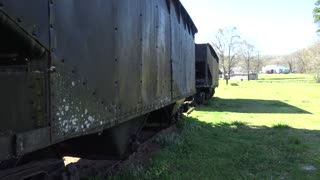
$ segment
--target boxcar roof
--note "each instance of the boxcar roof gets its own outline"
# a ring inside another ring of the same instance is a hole
[[[198,30],[195,24],[187,11],[180,1],[181,0],[172,0],[174,3],[176,7],[180,12],[181,15],[188,25],[189,26],[190,26],[193,33],[194,34],[195,34],[199,31]],[[171,0],[167,0],[167,2],[169,1]]]

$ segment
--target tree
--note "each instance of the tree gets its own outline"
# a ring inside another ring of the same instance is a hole
[[[303,50],[299,50],[295,52],[290,55],[294,60],[295,58],[295,62],[296,70],[300,73],[305,73],[309,71],[308,68],[309,70],[307,60],[306,54],[307,55],[306,49],[301,49]]]
[[[320,24],[320,0],[317,0],[315,4],[315,9],[314,7],[313,14],[314,22]],[[320,29],[318,29],[317,31],[319,34],[320,30]]]
[[[308,55],[307,55],[309,63],[309,69],[312,71],[310,72],[315,74],[315,78],[318,83],[320,83],[320,51],[319,53],[320,45],[320,41],[315,42],[312,46],[308,48]]]
[[[241,42],[241,45],[242,55],[244,58],[245,66],[247,71],[248,81],[250,80],[250,71],[251,73],[253,68],[254,70],[254,66],[251,65],[251,62],[253,65],[252,59],[253,61],[254,54],[253,56],[254,52],[254,46],[250,44],[246,41],[245,40]]]
[[[227,86],[228,85],[228,81],[231,75],[232,67],[233,67],[235,63],[233,62],[237,54],[237,46],[239,42],[240,37],[236,27],[224,27],[223,29],[219,29],[215,36],[215,38],[212,44],[215,50],[219,56],[220,58],[220,64],[222,68],[223,72],[223,76],[226,81]]]

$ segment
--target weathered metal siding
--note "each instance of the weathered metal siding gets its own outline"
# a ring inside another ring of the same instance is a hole
[[[208,61],[210,69],[210,71],[212,78],[212,87],[218,87],[219,85],[219,61],[218,57],[216,53],[210,44],[207,44],[207,51]]]
[[[45,47],[49,47],[49,14],[48,10],[49,10],[48,6],[49,6],[48,0],[34,0],[30,1],[14,0],[0,0],[0,10],[4,11],[4,12],[31,36],[35,36],[40,43]]]
[[[217,56],[214,51],[212,47],[208,44],[196,44],[196,62],[198,66],[196,68],[197,73],[198,71],[197,80],[197,87],[212,87],[214,88],[218,86],[219,82],[218,74],[219,70],[219,66]]]
[[[31,92],[29,86],[28,81],[30,77],[29,76],[26,67],[14,68],[6,67],[0,67],[0,77],[1,87],[0,100],[1,98],[0,107],[1,121],[0,132],[12,133],[17,132],[24,130],[29,130],[33,128],[34,124],[30,123],[31,116],[30,99]]]
[[[52,30],[51,35],[53,49],[52,56],[52,65],[57,71],[51,75],[51,99],[53,139],[57,141],[97,130],[112,125],[160,108],[174,102],[176,98],[183,98],[194,91],[192,74],[194,66],[194,45],[193,34],[189,33],[186,20],[174,10],[181,8],[171,3],[171,14],[166,0],[128,0],[108,1],[98,0],[87,3],[87,1],[73,1],[55,0],[51,7]],[[171,79],[174,80],[175,87],[171,88]],[[171,70],[176,74],[172,79]],[[172,98],[171,91],[175,92]],[[187,82],[190,78],[191,83]],[[171,65],[171,56],[173,61]]]
[[[208,78],[208,81],[212,81],[210,82],[209,82],[211,86],[212,87],[216,87],[214,86],[215,82],[214,80],[215,72],[216,72],[215,69],[216,67],[214,62],[216,62],[216,61],[213,56],[211,50],[210,52],[210,48],[208,44],[207,44],[205,48],[206,48],[206,57],[207,55],[206,59],[207,63],[208,75],[210,78]]]
[[[96,132],[168,105],[186,97],[194,92],[194,35],[196,28],[178,0],[93,0],[89,2],[85,0],[36,0],[32,1],[12,0],[0,0],[0,11],[9,15],[23,31],[27,32],[32,39],[40,43],[49,51],[50,57],[38,60],[49,66],[40,70],[41,75],[40,79],[42,88],[41,97],[47,103],[41,105],[41,116],[36,114],[35,120],[36,126],[30,126],[30,131],[17,134],[17,145],[16,150],[19,155],[39,149],[51,144],[74,137]],[[16,86],[27,86],[26,80],[31,83],[24,75],[16,78],[24,82]],[[33,137],[42,137],[44,141],[36,141],[28,147]],[[50,116],[50,124],[45,120]],[[37,119],[43,120],[39,125]],[[34,112],[27,112],[28,116]],[[48,85],[45,80],[49,78]],[[21,101],[27,101],[23,97]],[[7,144],[8,138],[4,140]],[[21,142],[23,146],[19,147]]]
[[[190,94],[190,93],[192,94],[196,93],[196,89],[195,86],[196,82],[195,75],[195,47],[194,38],[191,29],[188,32],[187,38],[188,36],[187,43],[188,47],[187,48],[187,55],[185,59],[186,61],[186,73],[187,93]]]
[[[142,69],[142,103],[144,107],[153,106],[159,104],[168,104],[171,100],[171,74],[170,51],[170,27],[169,10],[165,1],[147,0],[143,0],[142,5],[142,11],[141,15],[142,19],[142,61],[141,65]]]
[[[129,57],[132,49],[127,47],[126,43],[117,41],[117,39],[125,39],[132,34],[125,35],[125,31],[131,33],[124,23],[117,23],[117,20],[125,17],[124,11],[118,11],[120,1],[111,1],[97,0],[89,3],[86,1],[72,1],[56,0],[51,8],[51,19],[54,19],[51,39],[54,40],[54,50],[52,53],[52,66],[56,68],[56,72],[51,75],[52,132],[54,140],[62,139],[74,135],[86,132],[90,128],[102,126],[105,122],[115,123],[116,117],[120,111],[120,100],[119,91],[124,85],[120,82],[119,69],[120,64],[124,64],[127,71],[120,71],[125,74],[132,74],[132,77],[127,77],[130,81],[134,76],[134,67],[129,70],[127,65],[123,63],[125,56]],[[127,93],[134,96],[135,87],[131,87],[134,90],[128,89]],[[128,9],[128,5],[123,4],[124,8]],[[130,15],[128,18],[134,17]]]
[[[181,7],[177,6],[171,1],[171,9],[170,7],[171,13],[171,45],[172,75],[172,96],[175,100],[175,98],[181,98],[186,97],[191,94],[195,92],[194,86],[195,82],[195,77],[194,72],[195,64],[194,60],[195,58],[194,41],[193,32],[189,33],[189,27],[186,22],[185,17],[181,13]]]
[[[207,56],[208,58],[207,46],[204,44],[196,44],[195,49],[196,55],[195,59],[196,65],[195,69],[196,71],[196,87],[204,87],[209,86],[208,75],[208,69]]]
[[[156,36],[156,53],[154,57],[156,59],[157,63],[155,70],[157,71],[157,80],[156,78],[157,94],[154,103],[159,104],[163,106],[168,104],[172,101],[171,98],[171,60],[170,62],[171,51],[170,44],[171,46],[170,29],[171,25],[170,24],[170,15],[169,10],[167,4],[165,0],[155,0],[156,16],[155,14],[157,24],[155,28]],[[149,59],[152,60],[153,58]]]

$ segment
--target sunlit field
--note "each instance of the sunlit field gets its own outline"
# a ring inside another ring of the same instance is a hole
[[[231,81],[228,87],[224,81],[220,81],[220,86],[216,91],[216,95],[209,101],[208,105],[196,107],[193,112],[185,117],[178,125],[180,132],[154,140],[164,146],[162,150],[154,155],[148,167],[132,166],[124,175],[115,178],[154,179],[320,179],[320,84],[313,83],[313,77],[309,75],[289,74],[274,75],[260,75],[259,81],[245,81],[241,82]]]

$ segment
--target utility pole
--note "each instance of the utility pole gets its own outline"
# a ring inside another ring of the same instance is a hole
[[[250,57],[248,54],[247,65],[247,71],[248,75],[247,73],[248,78],[248,81],[250,81]]]
[[[257,51],[258,55],[257,64],[257,74],[259,74],[260,68],[260,51]]]
[[[233,43],[233,39],[235,38],[239,38],[241,37],[237,35],[233,35],[231,38],[230,43],[228,45],[228,76],[226,80],[226,85],[228,85],[228,82],[231,77],[231,60],[232,62],[231,55],[231,48],[232,48],[234,44]]]

